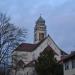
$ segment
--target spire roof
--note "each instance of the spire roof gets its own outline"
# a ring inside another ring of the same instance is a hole
[[[46,22],[45,21],[42,17],[41,14],[39,18],[38,18],[36,22],[38,23],[42,22]]]

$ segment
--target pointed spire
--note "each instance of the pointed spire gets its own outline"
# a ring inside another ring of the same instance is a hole
[[[41,13],[39,17],[36,22],[37,23],[45,23],[45,20],[42,18]]]

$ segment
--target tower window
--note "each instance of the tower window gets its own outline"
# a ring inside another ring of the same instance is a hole
[[[44,33],[39,33],[39,40],[42,41],[40,40],[44,39]]]

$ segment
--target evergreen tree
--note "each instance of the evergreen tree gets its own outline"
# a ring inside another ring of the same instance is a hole
[[[54,56],[55,54],[52,50],[46,49],[48,50],[43,51],[38,58],[38,59],[35,63],[35,68],[38,75],[63,75],[62,72],[62,68],[57,62],[57,61]]]

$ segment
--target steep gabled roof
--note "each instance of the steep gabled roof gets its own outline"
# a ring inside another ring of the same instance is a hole
[[[31,52],[35,50],[43,41],[44,43],[44,40],[48,37],[45,38],[42,40],[37,44],[24,43],[20,44],[15,50],[16,51],[20,51]]]
[[[49,35],[46,37],[38,43],[36,44],[24,43],[20,44],[15,50],[16,51],[20,51],[31,52],[35,50],[36,50],[37,46],[38,47],[49,37],[53,42],[56,46],[61,52],[61,55],[67,55],[67,53],[60,49],[52,39]]]
[[[21,51],[32,52],[37,45],[38,44],[31,44],[27,43],[23,43],[19,45],[15,50],[16,51]]]
[[[17,64],[20,64],[18,65],[23,64],[25,63],[21,60],[19,60]]]
[[[21,60],[19,60],[16,65],[17,68],[23,68],[25,65],[25,63]]]
[[[48,36],[56,46],[61,52],[61,55],[69,55],[67,53],[58,47],[58,46],[49,35]]]

